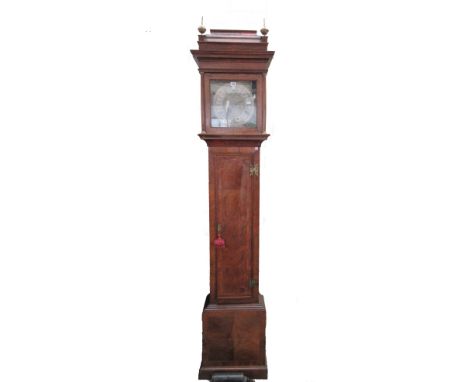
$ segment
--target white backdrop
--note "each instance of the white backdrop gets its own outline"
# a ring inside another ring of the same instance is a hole
[[[268,104],[267,127],[272,137],[262,146],[261,193],[261,286],[268,308],[267,351],[271,381],[329,382],[468,381],[468,149],[468,14],[466,2],[451,0],[269,2],[265,1],[45,1],[2,1],[0,11],[0,380],[61,382],[196,381],[201,354],[201,310],[209,285],[207,147],[197,136],[200,130],[199,74],[188,49],[196,48],[197,27],[203,14],[207,28],[260,28],[264,16],[270,29],[270,49],[277,51],[268,76]]]

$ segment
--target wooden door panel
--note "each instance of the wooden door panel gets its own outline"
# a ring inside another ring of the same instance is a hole
[[[221,232],[225,242],[225,248],[215,248],[216,295],[218,302],[241,301],[247,302],[254,299],[254,291],[250,284],[250,280],[254,278],[253,217],[255,190],[255,185],[249,171],[254,159],[253,153],[240,153],[219,154],[215,156],[215,225],[221,224]]]

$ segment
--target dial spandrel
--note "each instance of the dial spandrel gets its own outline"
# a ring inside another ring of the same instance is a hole
[[[238,81],[216,80],[210,80],[211,106],[211,128],[256,128],[257,111],[256,102],[256,81]]]

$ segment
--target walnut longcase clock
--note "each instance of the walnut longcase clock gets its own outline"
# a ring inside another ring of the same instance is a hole
[[[243,378],[267,379],[267,369],[265,345],[266,311],[263,297],[259,292],[259,204],[260,146],[268,136],[265,131],[266,74],[274,52],[267,51],[267,37],[257,35],[256,31],[244,30],[211,30],[209,35],[199,35],[199,49],[191,51],[201,73],[202,119],[202,132],[199,136],[208,144],[209,158],[210,248],[210,292],[206,299],[202,315],[203,327],[202,360],[198,379],[235,378],[232,373]]]

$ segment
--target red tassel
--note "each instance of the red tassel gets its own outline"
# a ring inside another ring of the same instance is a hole
[[[219,232],[218,235],[214,242],[215,247],[220,248],[225,248],[225,241],[221,236]]]

